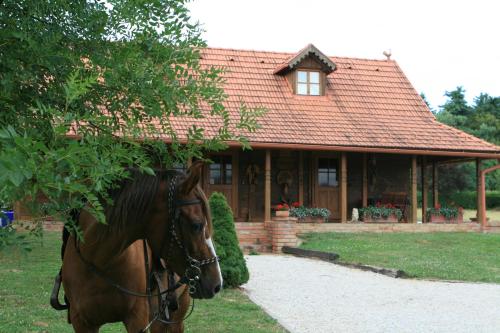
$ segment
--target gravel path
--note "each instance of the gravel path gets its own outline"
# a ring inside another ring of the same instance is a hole
[[[373,273],[356,270],[320,261],[288,256],[259,255],[246,257],[251,276],[250,280],[244,287],[251,300],[260,306],[292,333],[309,332],[319,333],[324,332],[459,332],[500,332],[500,285],[493,284],[457,283],[396,279]]]

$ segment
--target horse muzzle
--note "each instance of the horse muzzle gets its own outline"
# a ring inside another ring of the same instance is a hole
[[[190,289],[189,288],[191,297],[195,298],[196,299],[209,299],[213,298],[216,294],[220,292],[222,288],[222,283],[220,282],[210,283],[211,282],[206,283],[205,284],[203,280],[201,281],[198,280],[194,285],[189,285]],[[190,288],[193,287],[195,288]]]

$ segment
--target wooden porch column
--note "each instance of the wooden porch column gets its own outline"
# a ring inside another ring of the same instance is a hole
[[[340,185],[340,217],[341,223],[343,223],[347,222],[347,210],[348,208],[347,203],[347,160],[346,153],[342,151],[341,155],[340,176],[341,180]]]
[[[417,223],[417,211],[418,207],[417,198],[417,158],[414,154],[412,157],[411,164],[411,212],[410,216],[412,224],[413,223]]]
[[[438,166],[436,162],[433,162],[432,166],[433,172],[433,207],[437,207],[438,203],[439,205],[438,190]]]
[[[270,222],[271,220],[271,153],[269,149],[266,150],[265,165],[265,195],[264,199],[265,217],[265,222]]]
[[[368,181],[367,162],[367,155],[365,152],[363,155],[362,180],[362,207],[367,207],[368,205]]]
[[[422,185],[421,183],[422,189],[422,223],[426,223],[427,221],[426,215],[428,198],[428,186],[426,174],[426,166],[427,168],[426,161],[426,157],[424,156],[422,157],[421,174],[421,179]]]
[[[303,157],[303,151],[299,151],[299,170],[298,168],[299,175],[298,173],[299,181],[299,186],[298,201],[300,205],[303,205],[304,201],[304,186]]]
[[[483,203],[481,199],[481,195],[483,186],[484,186],[483,181],[483,179],[481,175],[481,159],[477,157],[476,162],[476,170],[477,198],[477,211],[476,215],[477,219],[478,222],[482,221],[484,217],[485,208],[483,207]]]

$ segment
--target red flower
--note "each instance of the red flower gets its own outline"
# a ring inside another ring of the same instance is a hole
[[[295,208],[300,207],[300,203],[298,202],[294,202],[290,205],[293,205],[291,206]]]
[[[439,203],[437,203],[434,208],[436,209],[440,209],[441,208],[441,204]]]
[[[276,206],[276,210],[279,211],[284,211],[289,210],[289,206],[286,204],[279,204]]]

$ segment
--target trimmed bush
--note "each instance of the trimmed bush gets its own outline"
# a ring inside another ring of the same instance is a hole
[[[463,191],[459,192],[456,192],[449,195],[443,193],[439,193],[439,201],[442,206],[458,207],[462,207],[465,209],[476,209],[477,203],[476,195],[476,191]],[[500,208],[500,191],[486,191],[486,208],[491,209]],[[432,194],[433,193],[429,192],[429,199],[428,203],[431,207],[432,203]],[[421,194],[419,191],[418,196],[419,203],[421,201]]]
[[[231,210],[224,195],[215,191],[210,197],[209,201],[214,229],[214,234],[213,238],[218,256],[220,257],[220,265],[224,282],[222,283],[227,287],[237,287],[247,282],[249,278],[249,274],[243,254],[240,248],[235,228],[233,215]]]
[[[476,195],[476,191],[463,191],[461,192],[456,192],[444,197],[443,199],[446,203],[448,205],[457,207],[460,206],[467,209],[476,209],[477,203]],[[486,208],[489,209],[496,208],[500,208],[500,191],[486,191]]]

